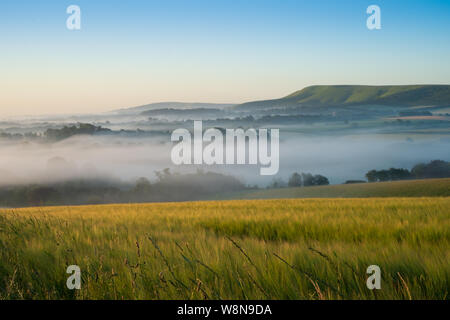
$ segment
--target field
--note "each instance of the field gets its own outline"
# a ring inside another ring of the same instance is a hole
[[[173,203],[31,208],[14,210],[4,209],[0,211],[0,299],[448,299],[450,284],[449,250],[450,240],[450,197],[411,198],[246,200]],[[376,264],[381,267],[382,289],[371,291],[366,288],[367,266]],[[70,265],[77,265],[81,268],[82,280],[81,290],[68,290],[66,268]]]
[[[259,190],[252,190],[236,193],[224,194],[219,196],[214,200],[239,199],[266,199],[289,198],[356,198],[379,197],[450,197],[450,178],[443,178],[441,179],[410,180],[387,182],[322,186],[308,187],[286,188]]]

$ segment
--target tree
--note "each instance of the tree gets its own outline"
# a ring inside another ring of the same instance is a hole
[[[274,178],[270,184],[269,184],[268,188],[282,188],[286,187],[286,183],[280,178]]]
[[[326,177],[319,174],[313,177],[313,185],[318,185],[316,186],[323,185],[329,185],[329,181]]]
[[[429,178],[443,178],[450,177],[450,162],[439,160],[434,160],[427,164],[422,163],[413,167],[411,171],[412,175],[416,178],[420,179]]]
[[[381,171],[377,171],[377,180],[382,182],[385,181],[389,181],[390,179],[389,171],[385,170],[379,170]]]
[[[412,178],[420,179],[435,178],[445,178],[450,177],[450,162],[439,160],[434,160],[427,164],[421,163],[414,166],[411,171],[407,170],[408,169],[391,168],[388,170],[372,170],[366,173],[366,176],[369,182],[385,181],[389,181],[404,180]]]
[[[137,180],[137,181],[133,191],[138,194],[142,195],[150,193],[151,189],[152,189],[150,181],[147,178],[143,177],[142,177]]]
[[[450,162],[448,162],[440,160],[436,160],[432,161],[426,166],[425,175],[426,178],[443,178],[450,177]]]
[[[415,178],[419,178],[419,179],[424,177],[425,176],[425,172],[426,166],[424,163],[419,163],[412,168],[411,173]]]
[[[411,174],[408,169],[402,169],[390,168],[389,171],[390,180],[392,181],[401,180],[405,180],[410,178]]]
[[[365,174],[367,175],[365,175],[369,183],[370,182],[376,182],[378,181],[377,176],[377,171],[375,170],[370,170],[370,171]]]
[[[301,176],[302,174],[303,185],[306,186],[312,186],[314,182],[313,181],[313,175],[309,173],[302,173]]]
[[[296,172],[294,173],[293,173],[288,182],[288,186],[291,187],[301,187],[302,185],[302,179],[301,175]]]
[[[159,181],[162,181],[166,179],[171,177],[171,175],[170,168],[166,168],[161,171],[155,171],[155,175],[156,175]]]

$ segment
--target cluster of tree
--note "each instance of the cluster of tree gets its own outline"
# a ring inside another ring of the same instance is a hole
[[[439,160],[434,160],[426,164],[421,163],[414,166],[411,170],[405,169],[399,169],[393,168],[386,170],[372,170],[366,173],[366,177],[369,182],[391,181],[411,179],[418,179],[441,178],[446,178],[450,177],[450,162]]]
[[[243,190],[247,187],[240,181],[232,176],[211,172],[205,172],[200,170],[195,173],[183,174],[175,173],[171,173],[169,169],[155,172],[157,179],[153,184],[147,178],[140,178],[133,189],[128,192],[127,198],[135,202],[183,201],[208,199],[210,197],[226,192],[230,192]]]
[[[309,173],[304,173],[298,174],[300,173],[294,172],[289,179],[288,184],[289,187],[298,187],[305,186],[303,187],[312,186],[329,185],[329,181],[326,177],[319,174],[315,175],[313,175]]]
[[[80,123],[77,128],[75,125],[71,126],[65,126],[60,129],[54,129],[50,128],[45,131],[44,136],[49,139],[56,140],[62,140],[70,137],[76,135],[92,135],[98,133],[107,133],[112,131],[108,128],[104,128],[100,126],[96,126],[88,123]]]
[[[390,181],[402,180],[409,179],[411,178],[411,174],[409,170],[405,169],[389,168],[391,169],[385,170],[372,170],[366,173],[366,177],[369,182]]]
[[[268,188],[274,188],[295,187],[305,187],[312,186],[329,185],[329,181],[326,177],[319,174],[314,175],[310,173],[299,173],[295,172],[289,177],[288,183],[284,182],[281,178],[275,178],[268,186]]]
[[[411,171],[411,175],[416,178],[420,179],[435,178],[446,178],[450,177],[450,162],[439,160],[434,160],[427,164],[421,163],[414,166]]]
[[[38,138],[40,138],[40,135],[36,133],[26,133],[22,134],[20,133],[16,133],[0,132],[0,139],[6,139],[19,140],[25,138],[33,139]]]
[[[44,143],[47,142],[51,142],[60,141],[71,137],[77,135],[111,134],[129,137],[135,137],[167,135],[169,131],[165,130],[157,130],[147,131],[139,129],[133,130],[126,129],[114,130],[86,123],[81,123],[77,126],[65,126],[59,129],[49,128],[45,131],[41,133],[28,132],[26,133],[16,133],[0,132],[0,139],[5,139],[18,141],[26,139],[26,141],[31,140]]]
[[[234,177],[211,172],[200,171],[190,174],[173,174],[166,169],[160,172],[156,172],[157,180],[152,183],[146,178],[139,178],[135,184],[126,184],[119,181],[105,180],[76,180],[44,185],[11,186],[0,188],[0,206],[9,207],[18,207],[52,205],[70,205],[116,203],[176,201],[201,200],[208,199],[224,192],[243,190],[247,187]]]

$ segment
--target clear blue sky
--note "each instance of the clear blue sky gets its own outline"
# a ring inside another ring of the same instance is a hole
[[[450,1],[365,1],[327,0],[315,1],[267,0],[251,1],[247,0],[111,1],[92,0],[50,1],[16,1],[0,2],[0,115],[42,113],[71,113],[94,112],[161,101],[243,102],[256,99],[277,98],[312,84],[381,84],[450,83]],[[382,30],[369,31],[366,27],[366,7],[375,3],[381,8]],[[81,6],[81,31],[66,30],[67,7],[72,4]]]

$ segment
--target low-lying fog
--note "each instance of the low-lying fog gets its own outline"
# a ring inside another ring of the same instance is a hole
[[[155,178],[154,171],[170,167],[173,172],[195,171],[200,166],[173,166],[170,155],[173,144],[168,133],[167,139],[153,138],[134,138],[114,136],[76,136],[54,143],[16,142],[8,140],[0,140],[0,185],[54,182],[74,178],[98,178],[119,179],[125,182],[131,182],[140,177]],[[402,136],[372,135],[334,136],[304,136],[300,134],[286,133],[280,130],[280,170],[277,176],[259,176],[260,165],[202,166],[206,170],[231,174],[247,184],[266,186],[276,177],[286,180],[295,171],[326,175],[332,184],[341,183],[347,180],[363,179],[366,172],[372,169],[380,169],[393,167],[410,168],[419,162],[427,162],[434,159],[450,160],[450,140],[431,136],[425,138],[412,140]]]

